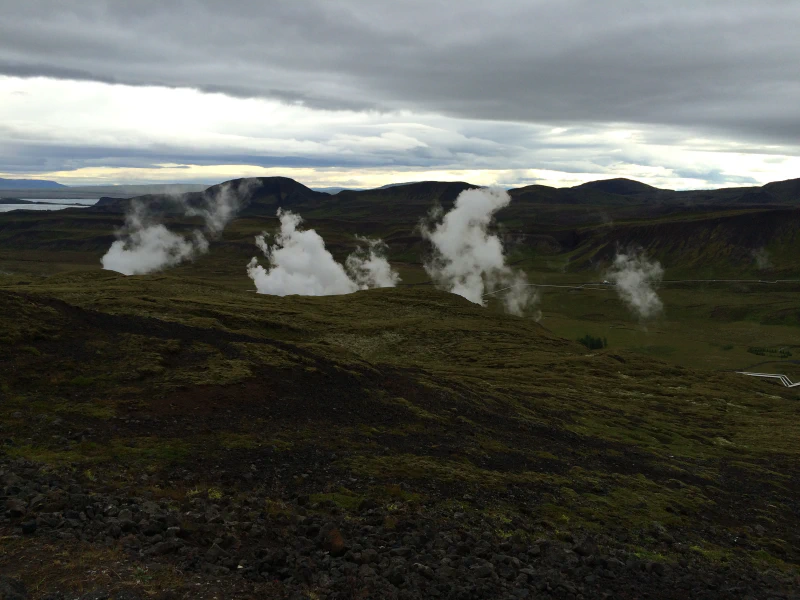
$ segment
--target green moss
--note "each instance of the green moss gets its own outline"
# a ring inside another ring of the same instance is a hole
[[[432,480],[442,482],[462,482],[478,484],[484,487],[501,487],[510,483],[536,482],[551,484],[565,481],[564,479],[553,475],[529,471],[504,473],[477,467],[467,460],[458,461],[408,454],[391,456],[357,457],[349,460],[348,464],[353,471],[371,476],[407,480],[411,479]]]
[[[257,436],[253,434],[241,433],[225,432],[218,435],[218,443],[223,447],[230,450],[233,449],[254,449],[259,447],[262,445]]]
[[[328,493],[316,493],[309,496],[310,503],[317,503],[325,501],[331,501],[341,508],[348,511],[356,511],[364,498],[355,494],[341,487],[338,492]]]
[[[31,445],[13,446],[6,451],[9,456],[13,457],[23,458],[35,462],[53,466],[63,466],[74,463],[95,462],[101,459],[94,457],[89,457],[80,449],[60,450]]]
[[[172,463],[179,462],[192,452],[192,445],[184,439],[173,438],[139,437],[127,440],[118,439],[113,441],[108,451],[108,457],[126,464],[138,466],[151,469],[160,468]]]
[[[92,377],[80,375],[71,379],[69,382],[70,385],[81,387],[88,387],[93,385],[101,379],[98,377]]]
[[[108,403],[102,403],[98,401],[92,401],[88,402],[75,402],[71,403],[65,402],[60,403],[52,407],[54,411],[62,413],[80,415],[93,418],[102,419],[110,419],[116,416],[116,408],[112,405]]]
[[[403,398],[397,397],[384,399],[383,401],[387,404],[392,404],[397,406],[401,406],[406,409],[412,414],[418,418],[427,420],[438,421],[444,421],[445,419],[438,415],[432,413],[414,404]]]

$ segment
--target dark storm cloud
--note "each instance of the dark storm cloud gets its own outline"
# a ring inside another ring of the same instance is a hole
[[[276,156],[241,153],[216,153],[212,151],[201,152],[188,148],[176,149],[170,152],[147,149],[50,144],[15,145],[8,151],[0,150],[0,164],[5,173],[24,173],[72,170],[91,167],[160,169],[165,163],[171,167],[186,163],[199,166],[216,165],[245,165],[261,167],[278,167],[293,168],[308,167],[321,169],[330,167],[351,168],[360,168],[392,165],[391,159],[380,160],[376,157],[363,157],[355,159],[322,156],[318,157]],[[404,163],[413,165],[417,161],[411,160]],[[429,162],[421,166],[431,166]]]
[[[174,144],[107,146],[90,143],[68,143],[60,140],[57,134],[41,134],[34,139],[22,139],[20,131],[0,124],[0,146],[0,165],[5,173],[22,173],[70,170],[88,167],[130,168],[158,168],[161,164],[224,165],[246,165],[262,167],[311,168],[323,169],[332,167],[357,169],[361,168],[401,166],[406,167],[431,168],[456,165],[462,168],[496,168],[499,159],[506,166],[529,166],[525,156],[512,156],[518,149],[486,139],[475,138],[443,140],[432,147],[409,148],[401,151],[391,148],[350,148],[346,155],[329,145],[330,140],[324,136],[318,140],[324,145],[316,154],[279,155],[272,153],[260,153],[235,148],[224,151],[190,142]]]
[[[394,0],[300,0],[290,3],[255,0],[185,0],[178,2],[91,0],[0,0],[0,72],[147,85],[186,86],[238,96],[264,96],[318,108],[382,110],[405,109],[487,120],[563,123],[618,122],[686,126],[756,143],[796,144],[800,131],[800,82],[796,74],[800,51],[800,3],[780,0],[674,0],[668,3],[633,0],[494,1]]]
[[[736,176],[723,173],[718,170],[674,169],[673,171],[676,176],[688,179],[694,179],[703,181],[713,184],[739,184],[743,186],[751,186],[760,184],[757,180],[752,177],[746,176]]]

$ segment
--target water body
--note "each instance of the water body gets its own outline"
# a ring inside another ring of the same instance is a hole
[[[0,213],[7,212],[14,210],[59,210],[67,208],[81,208],[94,205],[99,201],[96,199],[46,199],[30,199],[31,204],[0,204]],[[19,198],[23,200],[29,200],[25,198]]]

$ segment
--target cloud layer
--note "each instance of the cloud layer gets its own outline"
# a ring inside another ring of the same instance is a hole
[[[800,53],[800,5],[779,0],[646,3],[636,0],[544,2],[413,1],[313,0],[265,5],[255,0],[189,0],[179,3],[126,3],[119,1],[0,0],[0,73],[10,77],[0,90],[0,172],[68,172],[74,168],[157,169],[161,165],[220,165],[355,170],[367,168],[520,170],[538,169],[569,173],[604,174],[720,185],[780,178],[790,168],[766,162],[771,155],[783,163],[800,153],[800,83],[796,76],[796,58]],[[44,89],[51,80],[63,80],[68,89]]]
[[[799,133],[795,62],[800,50],[800,6],[780,0],[673,1],[668,5],[627,0],[599,3],[589,0],[558,2],[499,0],[490,7],[478,0],[409,2],[346,0],[334,3],[316,0],[266,6],[256,0],[190,0],[180,3],[145,3],[134,8],[127,3],[90,0],[75,3],[56,0],[0,1],[4,18],[0,27],[0,73],[147,85],[187,87],[245,97],[269,97],[326,109],[405,109],[481,119],[542,122],[585,121],[688,124],[699,127],[709,126],[781,140],[795,140]]]

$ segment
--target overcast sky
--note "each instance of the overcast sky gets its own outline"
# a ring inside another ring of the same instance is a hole
[[[424,179],[463,179],[479,184],[524,185],[536,182],[559,186],[618,176],[676,189],[757,184],[800,176],[800,3],[795,0],[516,0],[275,0],[0,0],[0,177],[41,177],[69,184],[180,181],[214,182],[247,175],[286,175],[312,186],[371,186]]]

